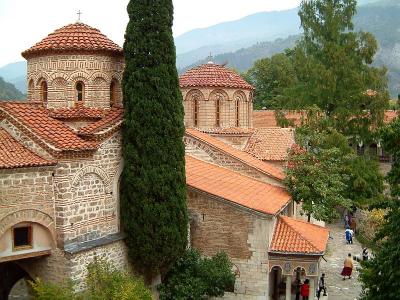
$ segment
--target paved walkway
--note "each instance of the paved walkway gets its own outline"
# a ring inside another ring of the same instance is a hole
[[[350,245],[346,243],[344,236],[344,227],[342,223],[326,225],[330,232],[331,239],[329,239],[327,252],[324,257],[327,261],[321,260],[321,271],[326,274],[326,282],[329,300],[353,300],[359,297],[361,290],[361,283],[357,280],[359,272],[357,270],[360,264],[354,261],[355,270],[353,269],[352,279],[343,281],[342,277],[340,274],[343,267],[343,262],[349,252],[354,256],[361,257],[362,248],[359,242],[353,237],[353,244]]]

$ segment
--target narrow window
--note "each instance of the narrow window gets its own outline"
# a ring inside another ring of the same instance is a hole
[[[78,81],[76,84],[76,100],[79,101],[83,101],[84,99],[84,83],[82,81]]]
[[[238,98],[236,101],[236,127],[239,127],[240,125],[240,109],[239,107],[240,103]]]
[[[15,227],[12,229],[13,233],[13,250],[16,251],[21,250],[28,249],[32,248],[32,226],[23,226],[19,227]]]
[[[32,78],[29,82],[28,87],[28,100],[32,100],[33,99],[34,89],[34,82]]]
[[[215,123],[216,127],[220,127],[220,100],[218,97],[215,101],[216,107],[216,121]]]
[[[40,92],[41,100],[45,103],[47,103],[48,91],[47,82],[43,80],[40,85]]]
[[[198,99],[194,99],[193,103],[194,107],[193,110],[194,108],[194,126],[197,127],[198,127],[198,123],[199,111]]]
[[[116,90],[116,86],[115,81],[112,81],[110,85],[110,105],[112,108],[115,104],[116,100],[116,94],[115,96]]]

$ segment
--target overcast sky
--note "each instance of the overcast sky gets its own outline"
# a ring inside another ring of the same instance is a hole
[[[76,21],[78,9],[82,11],[81,21],[91,26],[99,29],[111,39],[122,46],[124,33],[128,18],[126,11],[127,0],[15,0],[0,0],[0,67],[9,63],[22,60],[20,53],[39,41],[58,28]],[[222,22],[238,19],[250,14],[263,11],[282,10],[296,7],[301,0],[173,0],[175,8],[174,31],[174,37],[193,29],[210,26]]]

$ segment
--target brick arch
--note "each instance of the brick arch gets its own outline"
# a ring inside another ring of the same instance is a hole
[[[10,213],[0,220],[0,236],[2,236],[8,229],[17,224],[23,222],[28,222],[37,223],[49,229],[54,240],[55,236],[55,226],[53,218],[49,215],[39,210],[33,209],[23,209]]]
[[[97,86],[102,85],[106,86],[109,81],[104,78],[105,77],[97,76],[99,77],[95,77],[91,82],[92,84]]]
[[[51,82],[51,86],[60,88],[60,87],[62,88],[67,87],[68,83],[66,79],[62,77],[58,77],[54,78]]]
[[[244,92],[240,90],[238,90],[234,92],[233,96],[233,100],[237,100],[245,102],[249,101],[248,100]]]
[[[56,79],[63,78],[67,83],[69,78],[69,77],[66,73],[58,72],[60,73],[56,72],[58,73],[54,73],[50,76],[49,77],[49,81],[52,85],[53,83]]]
[[[69,77],[69,83],[70,81],[73,87],[77,81],[83,81],[85,84],[86,86],[89,82],[89,79],[90,77],[88,73],[83,71],[74,71]]]
[[[96,72],[92,74],[89,79],[91,83],[93,83],[94,84],[96,79],[99,78],[100,78],[104,79],[107,83],[111,82],[111,77],[107,74],[103,72]]]
[[[223,98],[222,101],[233,100],[231,99],[230,99],[228,94],[225,90],[221,89],[216,89],[212,91],[211,92],[209,96],[209,100],[211,101],[215,101],[217,95],[220,94],[224,97]]]
[[[108,174],[102,169],[98,167],[94,166],[86,166],[78,171],[75,175],[72,180],[71,186],[73,191],[77,188],[79,184],[82,180],[85,175],[90,174],[94,174],[98,176],[103,182],[105,187],[105,192],[108,193],[112,191],[112,181]]]
[[[49,80],[49,77],[47,73],[41,71],[39,72],[34,73],[32,77],[30,78],[33,78],[35,83],[35,86],[39,85],[40,82],[43,78],[48,84]]]
[[[184,100],[184,101],[195,100],[197,96],[197,100],[202,101],[206,100],[205,99],[204,94],[198,89],[192,89],[188,91]]]
[[[116,79],[121,85],[122,81],[122,73],[120,72],[116,72],[112,74],[111,79],[111,80]]]

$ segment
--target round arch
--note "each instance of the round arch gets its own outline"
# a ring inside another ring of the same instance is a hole
[[[102,169],[98,167],[89,165],[83,168],[78,171],[73,178],[71,184],[73,192],[82,180],[85,175],[92,173],[98,176],[103,182],[105,188],[105,192],[111,192],[112,184],[112,182],[108,174]]]
[[[33,280],[29,273],[23,269],[20,265],[14,262],[8,262],[0,264],[0,274],[7,274],[7,276],[0,276],[0,300],[4,300],[8,299],[10,293],[15,284],[22,279]]]

